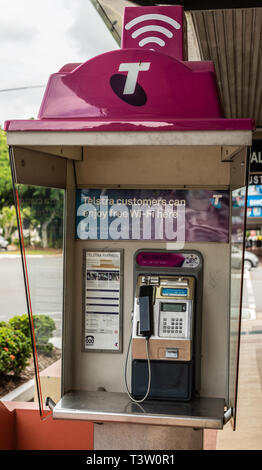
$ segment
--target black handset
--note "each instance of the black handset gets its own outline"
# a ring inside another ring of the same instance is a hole
[[[125,367],[125,380],[126,388],[129,398],[136,403],[141,403],[146,400],[150,392],[151,386],[151,368],[149,350],[149,339],[153,333],[153,308],[154,286],[144,285],[139,288],[139,303],[138,301],[139,309],[139,334],[145,338],[145,348],[147,360],[148,376],[147,385],[147,389],[145,393],[142,398],[137,399],[129,392],[127,380],[127,365],[129,352],[132,338],[132,334],[131,334],[126,358]]]
[[[141,286],[139,292],[139,304],[140,322],[140,326],[139,331],[142,336],[149,338],[153,333],[153,286]]]

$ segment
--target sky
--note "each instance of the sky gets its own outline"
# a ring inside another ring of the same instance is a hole
[[[14,119],[28,119],[32,117],[36,118],[39,110],[47,81],[50,75],[58,71],[63,65],[73,62],[83,62],[99,54],[119,48],[92,4],[89,0],[0,0],[0,125],[2,128],[5,120]],[[34,87],[43,86],[39,88],[33,88],[25,90],[9,91],[1,91],[6,89],[30,86]]]

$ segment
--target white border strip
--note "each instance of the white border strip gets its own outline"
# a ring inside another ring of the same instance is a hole
[[[58,132],[54,131],[49,132],[13,131],[7,132],[7,141],[8,145],[18,145],[22,146],[31,145],[78,145],[103,146],[158,145],[215,145],[219,146],[226,145],[236,146],[251,145],[252,141],[252,130],[242,131],[235,131],[164,131],[160,132],[156,131],[122,132],[115,131],[110,132],[90,131],[86,132],[72,131],[62,131]]]

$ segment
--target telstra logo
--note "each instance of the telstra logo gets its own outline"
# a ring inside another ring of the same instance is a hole
[[[112,89],[118,97],[127,103],[134,106],[143,106],[147,100],[147,96],[145,91],[141,85],[139,85],[138,80],[139,73],[149,71],[151,63],[149,62],[136,62],[134,63],[120,63],[118,70],[120,72],[127,72],[127,74],[115,74],[111,76],[110,80],[110,84]]]

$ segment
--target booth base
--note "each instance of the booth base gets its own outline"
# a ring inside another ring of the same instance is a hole
[[[197,428],[198,429],[164,426],[155,426],[126,423],[106,423],[100,424],[96,423],[94,426],[94,450],[155,450],[203,450],[203,429]]]
[[[149,400],[139,404],[132,402],[127,394],[123,393],[98,391],[94,392],[80,391],[73,391],[64,395],[53,409],[53,415],[54,419],[63,419],[86,420],[98,423],[118,423],[144,425],[167,426],[209,429],[222,429],[224,417],[224,399],[220,398],[195,398],[188,402],[154,401]]]

